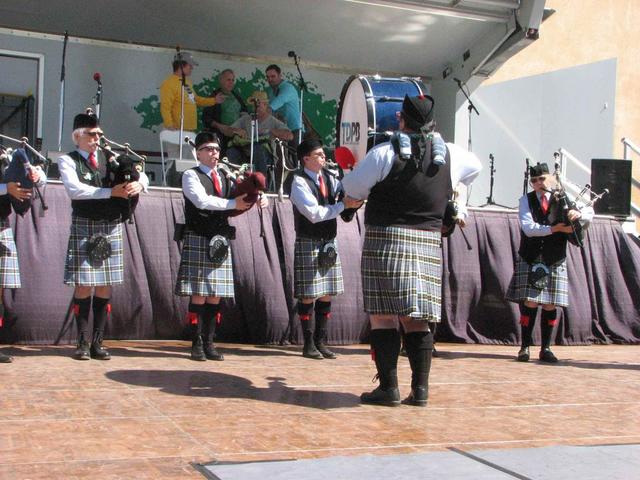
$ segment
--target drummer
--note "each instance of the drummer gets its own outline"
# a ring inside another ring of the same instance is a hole
[[[243,114],[236,122],[222,130],[225,135],[233,138],[228,144],[227,156],[230,162],[238,164],[249,162],[251,157],[251,148],[252,120],[257,120],[254,129],[254,139],[256,127],[258,134],[258,141],[254,141],[254,151],[253,156],[254,170],[261,172],[267,177],[268,166],[273,163],[270,142],[274,137],[286,141],[293,140],[293,134],[285,124],[272,115],[267,95],[264,91],[255,91],[247,100],[247,104],[254,113],[250,114]]]

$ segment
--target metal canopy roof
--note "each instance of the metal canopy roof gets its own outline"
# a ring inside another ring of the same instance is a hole
[[[465,69],[464,62],[469,60],[468,77],[515,31],[521,31],[519,17],[523,10],[542,9],[545,0],[320,0],[95,0],[88,2],[69,0],[24,0],[20,2],[0,0],[0,26],[62,35],[66,29],[71,36],[127,42],[213,52],[268,61],[286,59],[288,51],[295,51],[304,64],[351,72],[395,74],[440,78],[447,67],[455,73]],[[481,45],[487,46],[470,60],[464,58],[466,53]],[[537,29],[542,13],[533,22]]]

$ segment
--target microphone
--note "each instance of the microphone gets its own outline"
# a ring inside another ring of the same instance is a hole
[[[97,72],[93,74],[93,78],[99,85],[103,84],[101,82],[101,74],[98,72]]]
[[[288,52],[288,57],[295,58],[296,56],[295,52],[293,50]]]

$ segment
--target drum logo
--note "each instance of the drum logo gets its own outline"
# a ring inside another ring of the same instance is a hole
[[[360,140],[360,122],[341,122],[341,137],[342,143],[347,144],[357,144]]]

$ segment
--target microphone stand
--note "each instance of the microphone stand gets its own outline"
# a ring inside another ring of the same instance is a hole
[[[308,91],[307,86],[302,74],[299,64],[299,57],[293,52],[289,52],[293,54],[294,61],[298,72],[299,77],[300,99],[300,129],[298,135],[298,143],[302,143],[303,127],[303,107],[304,91]]]
[[[254,170],[254,138],[256,143],[259,141],[258,122],[257,116],[258,100],[253,97],[252,102],[254,105],[254,110],[251,114],[250,151],[250,171],[253,172]]]
[[[59,111],[59,119],[58,142],[58,151],[62,151],[62,139],[64,116],[64,107],[65,85],[65,68],[66,50],[68,42],[68,33],[66,30],[65,32],[63,44],[62,60],[60,80],[61,84],[60,94]]]
[[[493,194],[495,170],[494,165],[495,159],[493,154],[489,154],[490,162],[490,192],[486,203],[479,207],[494,206],[505,208],[511,208],[504,205],[498,204],[493,200]]]
[[[473,110],[479,117],[479,112],[471,100],[469,94],[465,91],[463,87],[463,83],[459,80],[454,78],[460,90],[466,98],[468,102],[468,151],[472,152],[472,132],[471,125],[472,127],[471,116]]]

